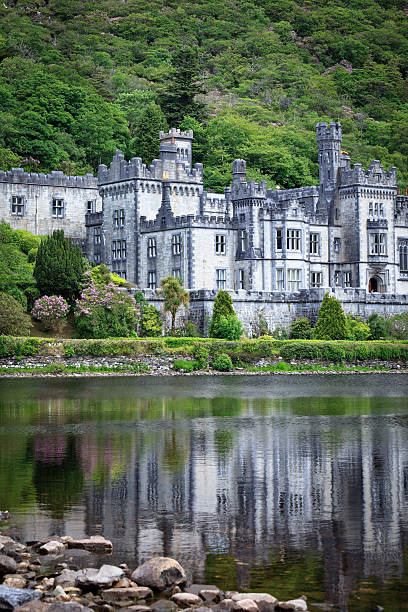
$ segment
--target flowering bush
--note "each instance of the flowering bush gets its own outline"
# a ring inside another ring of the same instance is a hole
[[[132,334],[140,314],[140,309],[134,298],[125,294],[112,282],[104,284],[96,284],[90,272],[85,272],[86,285],[81,294],[80,299],[76,300],[75,316],[78,329],[81,337],[88,338],[127,337]]]
[[[62,296],[49,296],[45,295],[35,301],[34,306],[31,312],[33,317],[41,321],[47,330],[58,329],[68,313],[69,309],[68,303],[66,301]]]

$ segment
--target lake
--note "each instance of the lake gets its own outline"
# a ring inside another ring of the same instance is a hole
[[[78,566],[125,562],[132,568],[154,555],[172,556],[182,563],[194,581],[215,584],[221,588],[266,591],[282,599],[306,594],[310,603],[328,602],[350,611],[374,610],[378,604],[388,611],[408,609],[408,375],[362,375],[119,377],[0,379],[0,508],[12,512],[12,521],[0,524],[0,531],[27,541],[54,534],[80,536],[102,534],[113,542],[114,551],[112,556],[72,559]]]

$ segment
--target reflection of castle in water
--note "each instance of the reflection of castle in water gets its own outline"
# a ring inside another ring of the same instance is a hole
[[[125,472],[105,485],[91,487],[87,495],[88,516],[92,517],[87,531],[95,531],[95,524],[101,524],[104,535],[115,540],[118,559],[133,552],[139,561],[154,554],[170,555],[198,568],[194,578],[204,579],[205,553],[230,553],[245,563],[238,566],[242,586],[248,583],[250,565],[270,563],[271,548],[319,551],[324,557],[326,600],[341,602],[355,586],[357,576],[376,576],[382,580],[403,572],[402,530],[407,534],[408,484],[408,431],[402,417],[391,419],[384,428],[385,416],[378,420],[375,416],[309,417],[283,415],[277,416],[214,419],[176,420],[171,428],[168,422],[136,425],[131,434],[132,443]]]

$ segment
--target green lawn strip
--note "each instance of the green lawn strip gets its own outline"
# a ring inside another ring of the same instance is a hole
[[[15,374],[19,373],[46,374],[64,374],[87,373],[146,373],[149,369],[149,367],[143,364],[124,364],[111,366],[99,365],[87,365],[73,366],[60,363],[55,363],[44,366],[36,366],[22,367],[18,366],[14,367],[10,367],[0,366],[0,374]]]

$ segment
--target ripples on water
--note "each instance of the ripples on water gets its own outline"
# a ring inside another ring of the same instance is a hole
[[[53,534],[79,536],[102,533],[114,542],[114,553],[109,562],[127,562],[131,567],[154,555],[174,556],[190,569],[194,580],[214,583],[223,588],[266,590],[282,598],[308,594],[309,601],[337,603],[344,610],[371,610],[380,604],[387,610],[407,610],[408,458],[408,379],[405,375],[320,376],[125,378],[49,379],[0,381],[0,507],[14,513],[10,534],[29,540]]]

